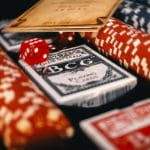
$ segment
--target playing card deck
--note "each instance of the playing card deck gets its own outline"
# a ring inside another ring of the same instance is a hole
[[[36,65],[29,66],[22,60],[18,61],[22,67],[39,85],[50,97],[59,104],[64,105],[74,105],[84,107],[94,107],[99,106],[108,102],[124,94],[133,88],[134,88],[137,82],[136,78],[102,56],[84,44],[79,46],[62,50],[58,52],[53,53],[49,53],[48,59],[46,62]]]
[[[0,34],[0,42],[4,48],[8,51],[19,51],[20,46],[23,41],[34,37],[41,37],[45,39],[47,41],[49,42],[47,43],[51,43],[51,41],[49,37],[51,36],[47,34],[37,33],[11,33],[7,32],[5,33]]]
[[[18,52],[21,44],[22,42],[31,38],[38,37],[45,39],[48,43],[48,44],[52,42],[51,37],[52,37],[54,33],[48,33],[50,32],[46,33],[39,32],[35,33],[36,32],[32,33],[23,33],[19,32],[21,33],[4,32],[0,32],[0,44],[7,50],[5,51],[9,51]],[[1,30],[11,21],[9,20],[4,20],[0,21],[0,30]]]
[[[95,144],[100,148],[107,150],[149,150],[150,146],[150,98],[148,98],[129,107],[124,109],[118,109],[108,112],[105,113],[101,115],[98,115],[94,117],[84,120],[80,122],[80,126],[82,129]]]

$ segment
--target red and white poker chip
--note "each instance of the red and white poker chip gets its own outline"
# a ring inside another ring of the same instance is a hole
[[[97,46],[99,50],[104,52],[104,53],[109,55],[123,64],[124,66],[133,70],[140,75],[145,78],[150,79],[150,34],[145,33],[142,31],[136,29],[131,26],[124,23],[114,18],[111,18],[106,25],[102,28],[96,33],[81,33],[81,37],[82,37],[93,43]]]

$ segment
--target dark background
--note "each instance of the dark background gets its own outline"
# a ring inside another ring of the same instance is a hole
[[[0,17],[1,19],[5,18],[3,19],[8,18],[14,18],[21,14],[23,12],[28,8],[34,4],[34,3],[38,1],[39,0],[1,0],[0,7]]]
[[[68,117],[71,121],[75,129],[75,135],[72,140],[69,141],[65,147],[65,150],[75,150],[80,149],[93,150],[97,150],[96,146],[83,134],[79,127],[79,123],[80,121],[89,117],[109,111],[113,109],[119,108],[123,108],[131,105],[136,102],[140,101],[146,98],[150,97],[150,81],[140,77],[130,70],[128,70],[130,73],[136,76],[138,80],[138,84],[137,85],[133,90],[122,96],[118,98],[114,101],[102,106],[94,108],[90,108],[86,109],[84,108],[70,107],[62,106],[58,106]],[[7,19],[14,18],[18,16],[35,3],[38,0],[1,0],[0,9],[0,19]],[[8,52],[8,55],[13,58],[16,63],[17,63],[18,55],[13,53]],[[81,39],[78,40],[81,42],[76,42],[76,45],[79,45],[81,43],[85,43],[85,41],[81,41]],[[0,150],[4,150],[5,148],[1,145]],[[118,64],[119,65],[116,61],[112,60],[114,62]],[[89,46],[93,47],[92,45]]]

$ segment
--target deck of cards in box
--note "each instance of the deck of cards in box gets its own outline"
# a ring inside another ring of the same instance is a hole
[[[4,47],[6,51],[17,52],[19,51],[20,46],[22,42],[31,38],[38,37],[40,37],[46,40],[48,44],[52,42],[51,37],[50,39],[51,33],[36,32],[32,33],[34,32],[29,32],[23,33],[25,32],[20,33],[4,32],[0,32],[0,44]],[[0,31],[11,21],[9,20],[2,20],[4,21],[0,21]]]
[[[101,115],[99,115],[95,117],[81,121],[80,125],[83,130],[96,145],[104,150],[149,150],[150,146],[150,98],[140,102],[136,103],[128,108],[123,109],[119,110],[114,110]]]
[[[45,91],[51,97],[52,97],[55,102],[61,105],[74,105],[82,107],[94,107],[99,106],[113,100],[122,95],[126,93],[130,90],[134,88],[137,82],[136,78],[111,62],[84,44],[79,46],[63,50],[54,53],[50,53],[47,61],[38,65],[30,66],[20,59],[19,63],[24,69]]]

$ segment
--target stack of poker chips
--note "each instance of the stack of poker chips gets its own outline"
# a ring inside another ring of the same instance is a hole
[[[130,0],[132,1],[140,3],[140,4],[150,6],[150,0]]]
[[[113,18],[107,22],[107,24],[96,33],[80,33],[80,35],[89,41],[95,44],[99,50],[110,56],[121,63],[122,64],[127,68],[129,68],[133,70],[138,74],[145,78],[150,79],[150,34],[144,32],[136,29],[131,26],[124,23],[117,19]]]
[[[67,118],[65,116],[54,104],[47,99],[44,95],[33,83],[12,61],[3,51],[4,50],[0,49],[0,134],[5,144],[6,148],[11,149],[19,150],[24,149],[39,149],[48,149],[46,148],[53,149],[62,149],[63,142],[65,141],[73,136],[73,129]]]
[[[131,25],[138,29],[142,30],[142,31],[150,33],[150,1],[148,0],[137,0],[139,1],[131,0],[124,0],[120,5],[116,12],[115,11],[114,17],[115,17],[121,20],[126,23]]]

